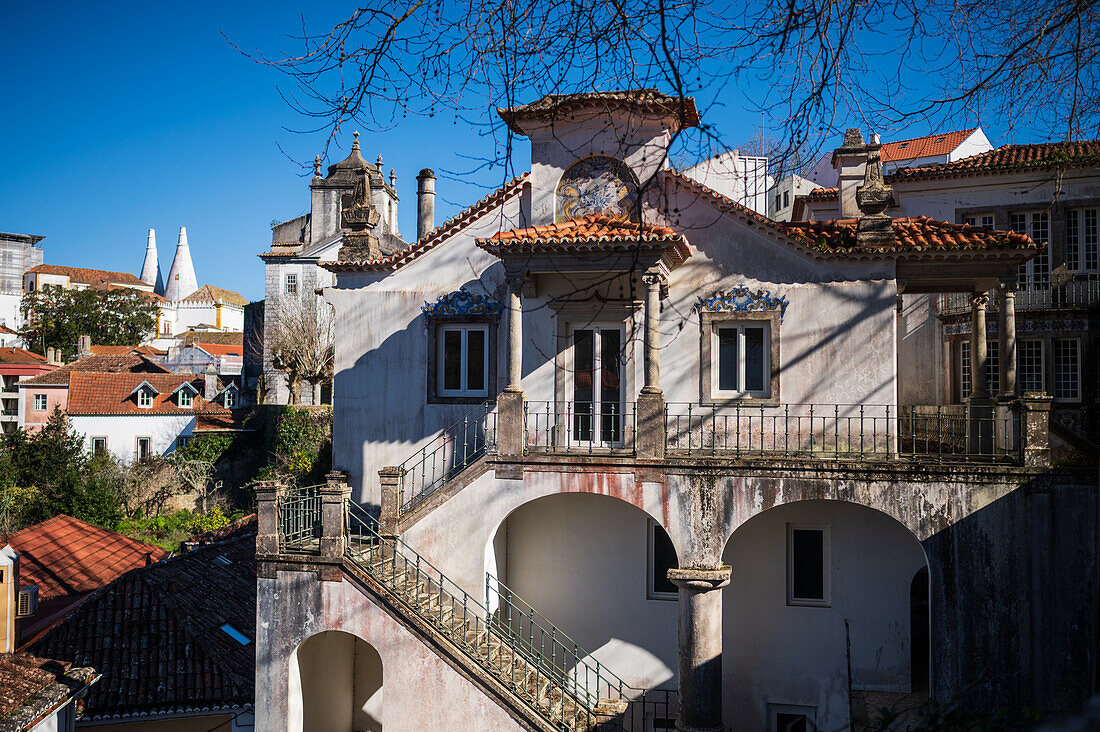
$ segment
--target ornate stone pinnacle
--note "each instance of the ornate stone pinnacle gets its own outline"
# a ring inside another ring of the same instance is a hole
[[[353,135],[354,140],[353,141],[352,150],[358,150],[360,149],[358,140],[359,136],[359,132],[354,130]]]
[[[322,160],[320,155],[317,155],[314,160],[314,177],[321,177],[321,172]]]
[[[864,184],[856,190],[856,202],[862,214],[857,224],[857,243],[861,245],[888,246],[894,244],[895,238],[891,218],[885,213],[892,198],[892,188],[884,183],[880,150],[882,145],[877,142],[873,142],[865,146],[866,156]]]

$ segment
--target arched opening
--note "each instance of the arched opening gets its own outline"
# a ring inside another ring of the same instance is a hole
[[[930,689],[930,614],[929,575],[927,566],[920,568],[913,577],[910,590],[911,686],[914,693],[928,694]]]
[[[518,507],[502,522],[486,547],[487,568],[515,594],[588,653],[588,662],[595,661],[636,689],[674,688],[677,664],[677,590],[667,582],[667,564],[675,565],[675,550],[664,529],[640,508],[619,499],[600,494],[565,493],[542,497]],[[509,609],[495,607],[503,599],[491,590],[490,605],[503,614]],[[519,623],[522,607],[511,607],[513,625]]]
[[[723,701],[725,718],[742,720],[736,729],[751,732],[789,728],[812,730],[859,728],[873,720],[883,706],[901,712],[922,702],[919,673],[927,687],[928,647],[927,561],[921,544],[909,530],[887,514],[862,505],[840,501],[814,500],[779,505],[750,518],[731,535],[722,557],[732,568],[731,582],[723,591]],[[913,605],[922,571],[924,579],[924,605]]]
[[[383,674],[381,656],[369,643],[351,634],[339,631],[326,631],[310,637],[300,644],[291,659],[288,729],[297,732],[382,732]]]

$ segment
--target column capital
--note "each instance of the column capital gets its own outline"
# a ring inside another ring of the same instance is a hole
[[[702,592],[706,592],[722,588],[729,583],[732,569],[729,565],[717,568],[677,568],[669,569],[667,575],[669,580],[674,583],[677,587]]]
[[[1018,288],[1018,280],[1016,276],[1004,277],[998,283],[998,289],[1002,296],[1009,297],[1014,297]]]
[[[667,277],[662,272],[648,271],[641,276],[642,282],[649,286],[662,285],[667,281]]]
[[[510,272],[505,275],[504,281],[510,292],[520,292],[527,277],[522,273],[514,272]]]
[[[989,299],[988,292],[981,292],[979,293],[971,293],[970,300],[971,307],[977,309],[983,309],[987,307]]]

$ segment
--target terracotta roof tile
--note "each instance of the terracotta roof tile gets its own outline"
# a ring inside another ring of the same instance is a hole
[[[20,555],[20,572],[22,585],[38,584],[40,600],[44,600],[87,592],[100,588],[127,571],[164,558],[169,554],[166,550],[84,522],[63,514],[1,538],[0,545],[8,542]]]
[[[792,222],[779,224],[787,231],[801,238],[815,249],[822,252],[859,254],[872,253],[888,253],[897,254],[960,251],[1007,251],[1034,250],[1034,244],[1026,235],[980,227],[936,221],[928,217],[893,219],[896,241],[895,245],[867,247],[856,244],[857,219],[848,219],[817,222]]]
[[[162,356],[166,354],[166,351],[146,345],[134,347],[130,346],[92,345],[91,350],[93,355],[114,355],[137,354],[147,356]]]
[[[503,252],[532,251],[579,251],[624,248],[671,249],[679,262],[691,255],[683,235],[663,226],[614,219],[601,215],[591,215],[575,220],[547,225],[499,232],[492,237],[477,240],[477,246],[498,256]]]
[[[167,714],[197,710],[233,709],[252,704],[254,698],[256,590],[255,563],[255,520],[242,522],[224,537],[151,566],[130,571],[97,592],[64,620],[30,645],[33,652],[97,668],[102,680],[89,690],[84,702],[87,718],[94,720],[113,716]],[[229,624],[251,641],[244,646],[221,628]]]
[[[882,144],[880,154],[882,162],[890,162],[925,157],[929,157],[950,154],[978,128],[969,129],[935,134],[904,140],[887,142]]]
[[[216,303],[234,305],[242,307],[248,304],[248,300],[238,293],[233,291],[217,287],[208,284],[204,285],[194,292],[183,298],[182,302],[201,303]]]
[[[682,119],[682,128],[699,126],[700,120],[693,97],[678,97],[665,94],[654,89],[632,89],[572,94],[549,94],[532,103],[508,108],[498,108],[497,112],[513,131],[524,134],[519,122],[530,119],[554,119],[580,109],[606,110],[621,107],[630,107],[644,111],[661,113]]]
[[[16,347],[0,347],[0,364],[46,364],[45,357],[24,349]]]
[[[0,334],[18,335],[17,331],[13,330],[10,328],[0,323]]]
[[[130,352],[123,354],[94,354],[65,365],[51,372],[20,382],[20,384],[39,385],[69,385],[71,374],[78,372],[121,373],[165,374],[172,373],[142,354]]]
[[[202,412],[228,412],[222,405],[206,400],[202,395],[204,384],[203,377],[189,373],[177,373],[159,374],[76,372],[70,376],[66,412],[71,415],[192,415]],[[198,394],[194,396],[192,408],[180,407],[175,393],[180,386],[189,382]],[[153,396],[152,405],[146,408],[138,407],[135,390],[146,382],[158,392]]]
[[[196,342],[243,346],[243,332],[238,331],[232,332],[213,332],[205,331],[187,330],[177,336],[178,342],[182,345],[189,345]]]
[[[224,344],[195,341],[187,345],[189,345],[200,348],[213,356],[243,356],[243,345]]]
[[[810,200],[836,200],[839,195],[839,188],[835,187],[828,188],[820,187],[810,191],[806,196]]]
[[[6,729],[28,730],[34,727],[39,718],[48,713],[61,702],[77,694],[89,683],[94,683],[95,675],[92,669],[83,668],[70,670],[71,664],[38,657],[25,652],[0,654],[0,717]]]
[[[1071,168],[1100,166],[1100,140],[1020,145],[1007,145],[950,163],[940,163],[901,169],[886,177],[897,181],[929,178],[989,174],[1004,171],[1066,167]]]
[[[319,265],[334,272],[364,271],[384,271],[396,269],[418,258],[439,245],[486,214],[494,210],[520,193],[529,173],[524,173],[445,222],[418,241],[406,248],[389,255],[374,260],[323,262]]]
[[[139,287],[148,287],[147,283],[129,273],[65,266],[41,264],[26,271],[30,273],[67,276],[73,282],[97,288],[106,288],[110,285],[125,285]]]

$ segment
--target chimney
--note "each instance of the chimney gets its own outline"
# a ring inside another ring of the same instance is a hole
[[[188,243],[186,228],[181,226],[176,250],[164,290],[164,297],[171,302],[177,302],[198,290],[197,281]]]
[[[164,285],[159,265],[155,234],[155,229],[149,228],[147,238],[147,247],[141,273],[140,279],[145,283],[154,287],[154,292],[159,295],[163,295],[164,289]]]
[[[90,335],[81,335],[78,340],[78,348],[79,354],[77,355],[81,358],[87,356],[92,355],[92,344]]]
[[[213,400],[218,392],[218,375],[212,366],[207,368],[204,374],[204,398],[209,401]]]
[[[855,197],[860,213],[857,225],[857,246],[888,246],[896,243],[892,219],[886,212],[892,200],[892,188],[884,183],[880,153],[881,145],[876,134],[866,147],[863,185],[857,188]]]
[[[856,189],[863,182],[866,157],[866,146],[859,128],[851,128],[846,131],[842,146],[834,151],[832,161],[834,168],[837,172],[837,182],[840,208],[839,217],[843,219],[857,218],[860,214],[856,198]]]
[[[418,189],[417,198],[418,202],[417,241],[421,240],[434,229],[435,174],[432,170],[425,168],[417,175]]]
[[[48,364],[55,365],[60,365],[60,362],[58,358],[57,349],[53,347],[47,347],[45,356]]]

